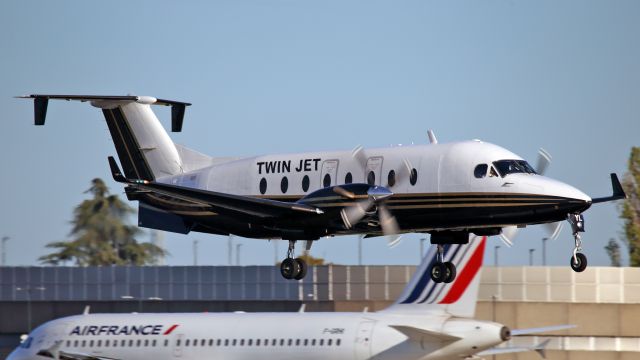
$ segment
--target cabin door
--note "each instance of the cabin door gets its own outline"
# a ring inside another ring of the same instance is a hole
[[[355,341],[355,360],[368,359],[371,357],[371,346],[373,329],[376,321],[368,320],[363,320],[358,326]]]
[[[365,183],[372,185],[381,185],[382,172],[382,168],[383,158],[381,157],[371,157],[367,160],[365,172],[364,177]]]
[[[339,161],[336,159],[331,160],[327,160],[322,163],[321,175],[320,180],[320,188],[325,188],[337,184],[337,170]]]
[[[174,336],[173,343],[173,357],[178,358],[182,357],[182,351],[184,340],[184,334],[177,334]]]

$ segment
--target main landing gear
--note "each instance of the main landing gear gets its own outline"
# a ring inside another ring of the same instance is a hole
[[[579,252],[582,251],[582,243],[581,238],[579,233],[584,231],[584,218],[582,214],[569,214],[567,218],[571,226],[573,235],[574,237],[575,245],[572,256],[570,260],[570,264],[572,269],[576,272],[583,272],[587,267],[587,257],[583,253]]]
[[[456,278],[457,272],[456,266],[451,262],[444,262],[444,248],[442,244],[437,244],[436,262],[432,266],[430,270],[431,279],[437,283],[450,283]]]
[[[295,240],[289,240],[289,244],[287,253],[287,257],[283,260],[280,267],[281,275],[286,279],[292,279],[299,280],[303,279],[306,275],[308,267],[306,262],[301,258],[294,258],[295,254]],[[311,242],[307,242],[307,250],[309,250]]]

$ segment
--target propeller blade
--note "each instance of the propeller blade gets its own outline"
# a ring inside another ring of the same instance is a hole
[[[336,185],[333,189],[334,192],[349,199],[353,199],[357,196],[352,192],[344,189],[344,188],[337,186]]]
[[[536,172],[541,175],[543,176],[551,162],[552,158],[550,154],[545,149],[541,148],[540,148],[538,152],[538,156]]]
[[[564,222],[556,222],[554,223],[547,223],[543,225],[545,230],[549,235],[548,236],[549,239],[554,240],[558,237],[564,225]]]
[[[388,246],[390,247],[394,247],[398,245],[400,241],[401,236],[399,235],[400,229],[395,217],[391,215],[391,214],[385,205],[378,205],[378,214],[383,234],[387,236]]]
[[[372,200],[368,199],[367,200],[356,202],[355,205],[348,207],[342,209],[340,213],[342,219],[345,226],[350,229],[356,224],[365,216],[367,211],[372,205]]]
[[[364,170],[365,166],[367,159],[363,146],[359,145],[352,150],[352,156],[357,162],[359,166]]]
[[[505,244],[510,248],[513,244],[513,240],[518,232],[518,228],[515,226],[509,226],[502,228],[502,233],[501,231],[500,237]]]

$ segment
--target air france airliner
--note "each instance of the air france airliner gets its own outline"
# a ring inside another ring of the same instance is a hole
[[[562,329],[563,326],[511,331],[506,326],[494,322],[473,320],[486,238],[474,237],[467,246],[457,245],[445,246],[444,258],[455,263],[462,270],[452,284],[437,283],[430,278],[429,269],[435,260],[434,249],[426,255],[399,298],[390,307],[378,312],[342,313],[259,313],[85,314],[53,320],[38,327],[9,355],[8,360],[111,360],[116,359],[173,360],[229,359],[238,360],[273,359],[284,360],[288,359],[347,360],[382,359],[408,360],[455,359],[541,349],[514,347],[493,348],[510,339],[510,335]]]

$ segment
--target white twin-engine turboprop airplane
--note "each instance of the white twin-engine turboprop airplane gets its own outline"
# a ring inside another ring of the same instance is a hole
[[[152,360],[230,359],[234,360],[273,359],[316,359],[355,360],[372,359],[421,360],[478,358],[491,355],[535,350],[543,354],[545,342],[532,348],[514,347],[493,347],[509,339],[511,335],[523,335],[572,328],[571,324],[543,328],[511,330],[501,324],[473,319],[478,291],[481,267],[486,238],[472,236],[468,245],[446,245],[445,259],[458,265],[461,275],[451,284],[437,283],[430,279],[430,269],[434,262],[435,248],[425,257],[398,300],[387,309],[372,313],[219,313],[131,314],[85,314],[53,320],[37,327],[6,360],[34,360],[43,359],[86,360],[147,359]]]
[[[44,125],[49,99],[88,101],[103,112],[124,172],[110,156],[109,161],[114,179],[127,185],[125,189],[128,199],[139,201],[139,226],[185,234],[191,231],[227,235],[232,234],[250,238],[290,240],[287,258],[281,263],[281,273],[286,278],[302,279],[308,269],[304,261],[293,256],[296,240],[305,240],[308,250],[313,241],[325,236],[356,234],[367,236],[390,235],[394,242],[398,234],[411,232],[430,233],[431,243],[437,245],[437,260],[431,270],[431,278],[437,282],[451,282],[457,275],[453,263],[443,261],[443,244],[467,244],[470,233],[481,236],[500,235],[503,228],[523,227],[533,224],[554,223],[567,219],[571,223],[576,246],[570,262],[574,271],[584,271],[588,262],[581,250],[580,232],[584,231],[583,212],[594,203],[623,199],[625,195],[615,174],[611,174],[613,196],[593,199],[570,185],[539,175],[523,158],[499,146],[479,141],[471,141],[439,144],[430,131],[431,144],[398,147],[337,151],[261,156],[246,158],[213,158],[173,143],[149,106],[154,104],[172,106],[172,131],[181,131],[186,103],[141,96],[30,95],[22,97],[34,99],[35,125]],[[542,173],[548,162],[540,161],[538,172]]]

